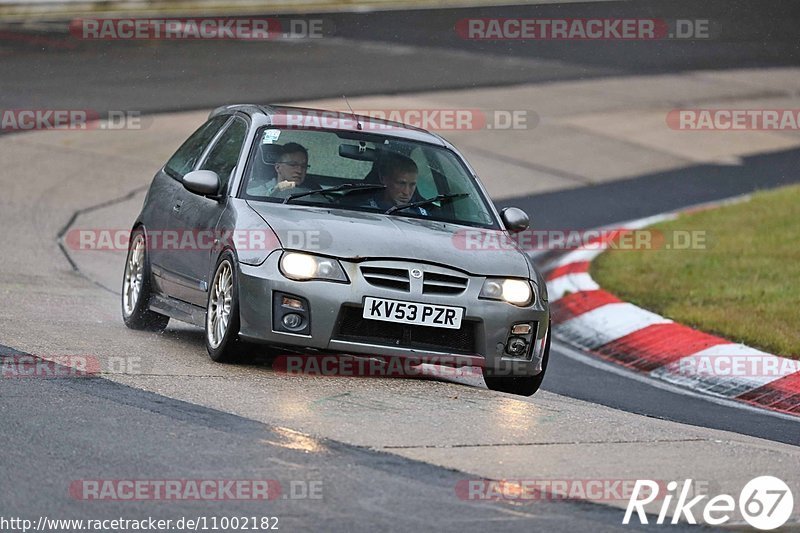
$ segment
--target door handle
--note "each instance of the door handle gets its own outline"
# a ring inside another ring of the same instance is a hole
[[[175,204],[173,208],[173,211],[177,213],[178,212],[180,212],[183,200],[178,200]]]

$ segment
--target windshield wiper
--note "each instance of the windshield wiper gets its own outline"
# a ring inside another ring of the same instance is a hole
[[[324,189],[307,191],[290,195],[284,199],[282,203],[286,204],[292,200],[306,196],[316,194],[325,194],[335,192],[345,191],[346,194],[356,191],[368,191],[372,190],[385,189],[385,185],[379,184],[366,184],[349,183],[330,188]]]
[[[405,204],[396,205],[386,210],[384,214],[391,214],[401,210],[426,205],[440,201],[462,198],[469,196],[469,193],[463,193],[441,194],[429,199]]]

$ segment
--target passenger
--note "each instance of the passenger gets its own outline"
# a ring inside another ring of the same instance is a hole
[[[317,184],[307,179],[308,161],[308,152],[306,148],[298,143],[290,142],[282,147],[278,160],[275,164],[276,177],[276,183],[271,189],[269,194],[273,196],[283,191],[289,191],[289,193],[300,192],[306,190],[317,190],[322,188]]]
[[[394,206],[423,200],[416,192],[418,169],[416,164],[411,158],[395,153],[390,153],[382,157],[378,162],[378,173],[380,181],[386,188],[381,191],[370,199],[368,205],[385,211]],[[422,207],[404,209],[403,212],[409,212],[424,215],[429,213]]]

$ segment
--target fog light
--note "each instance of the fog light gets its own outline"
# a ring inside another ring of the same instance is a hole
[[[514,335],[528,335],[531,331],[531,324],[517,324],[511,327],[511,333]]]
[[[304,310],[303,302],[295,298],[291,298],[287,296],[283,296],[282,299],[281,306],[289,308],[299,310]]]
[[[509,354],[517,356],[524,355],[527,350],[527,343],[524,338],[518,337],[512,337],[508,342],[506,350]]]
[[[272,311],[272,327],[273,331],[278,332],[291,333],[297,335],[309,335],[311,327],[311,315],[309,302],[304,298],[300,296],[278,292],[273,292]]]
[[[283,325],[288,329],[293,330],[302,329],[304,320],[302,316],[296,313],[288,313],[282,317],[282,321]]]

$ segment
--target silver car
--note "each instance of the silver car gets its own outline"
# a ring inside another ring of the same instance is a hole
[[[514,234],[528,229],[528,215],[512,207],[498,213],[471,167],[453,146],[437,135],[421,129],[362,116],[279,106],[234,105],[216,109],[155,175],[140,213],[133,224],[122,286],[122,315],[129,328],[162,331],[171,318],[204,327],[207,350],[214,362],[240,361],[258,343],[264,350],[402,358],[481,368],[488,388],[531,396],[540,387],[549,356],[550,322],[545,283],[528,256],[515,245]]]

